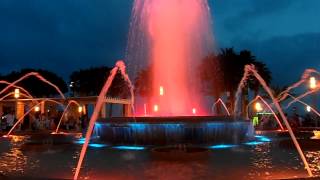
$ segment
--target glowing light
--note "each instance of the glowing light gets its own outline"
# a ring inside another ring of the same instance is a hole
[[[315,136],[311,139],[320,139],[320,131],[313,131],[314,135]]]
[[[103,144],[89,144],[89,147],[98,148],[108,147],[106,146],[108,145]]]
[[[83,112],[83,107],[81,106],[78,107],[78,112],[81,113]]]
[[[309,106],[306,107],[307,112],[311,112],[311,107]]]
[[[39,112],[40,111],[40,107],[39,106],[35,106],[34,109],[35,112]]]
[[[257,102],[255,105],[255,108],[257,112],[261,112],[263,109],[261,103]]]
[[[317,81],[315,77],[310,77],[310,82],[309,80],[310,85],[310,89],[314,89],[317,88]]]
[[[159,110],[159,106],[158,105],[154,105],[154,112],[158,112]]]
[[[197,112],[196,108],[193,108],[192,111],[193,114],[195,115]]]
[[[236,145],[232,145],[220,144],[221,145],[216,145],[208,147],[211,149],[227,149],[231,148],[236,147]]]
[[[14,92],[14,96],[17,100],[20,96],[20,89],[15,89]]]
[[[163,96],[164,94],[164,90],[163,86],[160,86],[159,93],[160,91],[160,96]]]
[[[117,146],[113,148],[116,148],[114,149],[125,150],[144,150],[145,148],[141,146]]]
[[[271,139],[267,137],[263,136],[257,136],[259,135],[255,136],[255,138],[256,138],[261,142],[271,142]]]
[[[257,141],[250,141],[252,142],[248,142],[244,144],[247,145],[252,146],[259,145],[263,144],[263,142]]]

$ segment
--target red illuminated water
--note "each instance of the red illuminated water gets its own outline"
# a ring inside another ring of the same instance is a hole
[[[272,108],[271,107],[266,101],[265,99],[260,96],[259,95],[249,103],[248,106],[249,107],[250,105],[258,100],[261,100],[270,111],[272,113],[281,129],[281,130],[285,130],[284,129],[279,118]],[[247,109],[247,119],[249,119],[249,114],[248,116],[249,111]]]
[[[209,52],[213,50],[213,42],[211,26],[211,19],[208,5],[206,0],[190,0],[186,1],[176,0],[135,0],[132,15],[131,29],[129,36],[128,51],[127,60],[129,64],[129,69],[132,71],[133,75],[143,68],[149,66],[152,70],[152,81],[151,104],[148,104],[149,107],[158,107],[151,109],[158,110],[152,114],[159,116],[183,115],[194,115],[195,111],[197,115],[205,114],[200,106],[201,97],[199,93],[198,86],[199,81],[196,74],[198,64]]]
[[[78,106],[76,107],[78,107],[82,106],[77,102],[78,101],[70,100],[65,108],[61,117],[58,124],[56,129],[55,132],[56,133],[58,133],[59,129],[63,119],[64,119],[64,117],[68,110],[71,105],[74,104]]]
[[[111,71],[109,76],[102,89],[99,95],[92,115],[90,119],[88,130],[87,130],[85,138],[85,142],[82,147],[79,159],[74,177],[75,180],[78,179],[79,174],[89,143],[97,118],[98,119],[100,111],[105,103],[105,97],[108,92],[109,88],[110,88],[115,77],[118,71],[119,71],[124,79],[127,83],[130,89],[131,95],[131,100],[132,108],[134,104],[134,99],[133,88],[132,84],[126,72],[126,67],[123,61],[118,61],[115,66]],[[133,113],[134,113],[134,109],[133,108]]]
[[[212,112],[214,112],[215,107],[219,104],[217,103],[220,103],[226,112],[229,117],[231,115],[226,105],[222,99],[220,98],[213,104],[212,108]]]
[[[23,119],[37,107],[42,103],[48,102],[52,102],[60,105],[64,105],[63,104],[57,101],[50,99],[46,99],[42,101],[30,108],[30,110],[29,110],[25,113],[24,114],[22,117],[21,116],[14,125],[6,135],[8,138],[11,134],[15,129],[23,120]]]
[[[300,145],[297,140],[296,136],[294,134],[286,116],[285,115],[280,105],[279,100],[275,97],[270,88],[265,81],[258,73],[254,65],[246,65],[244,70],[245,70],[244,74],[241,80],[236,93],[236,98],[234,114],[237,116],[240,115],[239,110],[239,106],[240,99],[242,92],[242,90],[245,86],[250,76],[251,75],[255,77],[259,82],[263,88],[267,93],[272,100],[273,103],[284,123],[296,148],[300,156],[301,160],[302,160],[309,175],[309,176],[313,176],[310,167],[302,150]]]

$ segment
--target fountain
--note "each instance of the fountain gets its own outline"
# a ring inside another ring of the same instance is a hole
[[[140,70],[149,67],[152,73],[150,74],[152,81],[149,85],[152,89],[150,93],[151,99],[149,107],[153,107],[153,112],[147,117],[143,115],[139,116],[102,119],[98,119],[98,115],[102,107],[103,100],[116,74],[120,70],[130,88],[132,97],[132,105],[134,105],[133,87],[125,71],[126,67],[122,61],[117,62],[101,91],[92,116],[89,125],[76,169],[74,179],[78,179],[80,171],[92,133],[108,144],[119,145],[160,145],[164,148],[154,150],[158,155],[164,152],[173,154],[177,153],[206,152],[189,145],[240,144],[246,139],[253,136],[250,121],[243,120],[229,116],[221,117],[214,117],[208,116],[201,106],[201,96],[198,87],[200,82],[197,78],[197,68],[201,60],[213,50],[213,37],[210,11],[207,0],[190,0],[186,1],[176,0],[135,0],[132,13],[126,60],[131,77],[136,78]],[[182,146],[186,148],[176,148]]]
[[[284,130],[284,129],[279,118],[271,107],[262,97],[258,95],[257,97],[250,102],[249,103],[247,106],[247,114],[246,116],[248,120],[249,118],[249,108],[251,104],[260,99],[267,107],[271,112],[272,114],[275,118],[278,124],[282,131]]]
[[[155,107],[159,111],[154,111],[152,115],[159,116],[186,116],[191,115],[195,112],[198,114],[206,114],[201,107],[201,97],[197,88],[200,85],[196,71],[201,59],[208,55],[213,49],[213,35],[212,30],[211,17],[207,0],[190,0],[186,1],[176,0],[135,0],[132,15],[132,19],[130,27],[127,55],[126,59],[130,76],[135,79],[138,72],[143,68],[150,67],[152,72],[152,83],[148,86],[152,87],[151,100],[149,107]]]
[[[307,171],[310,177],[314,176],[313,175],[313,174],[308,163],[304,154],[299,144],[285,115],[279,103],[279,102],[273,94],[270,88],[269,88],[264,80],[258,73],[254,66],[255,65],[246,65],[244,75],[240,82],[236,95],[235,109],[234,113],[237,117],[239,115],[239,111],[238,106],[242,91],[248,79],[251,74],[259,81],[263,88],[268,94],[272,100],[282,119],[285,124],[285,125],[296,148],[299,154],[301,159],[304,164]]]
[[[212,110],[211,110],[213,114],[215,108],[218,104],[219,102],[223,107],[228,116],[232,116],[231,115],[226,105],[220,97],[213,105],[212,108]]]

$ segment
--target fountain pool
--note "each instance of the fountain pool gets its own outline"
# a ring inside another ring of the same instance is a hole
[[[292,142],[286,137],[280,137],[275,134],[270,134],[262,136],[256,136],[255,139],[239,144],[220,144],[202,145],[201,148],[207,149],[206,158],[189,159],[169,161],[161,158],[156,158],[152,150],[159,146],[125,145],[111,145],[96,139],[91,141],[89,145],[85,163],[79,178],[82,179],[133,179],[228,179],[276,179],[302,177],[307,177],[307,174],[303,167],[298,154],[294,148],[285,148],[280,145],[282,141],[287,141]],[[17,178],[42,178],[71,179],[74,171],[82,145],[84,141],[80,139],[72,144],[66,145],[39,144],[37,145],[26,144],[23,135],[18,138],[6,139],[0,139],[0,172],[4,177]],[[315,175],[319,175],[320,151],[305,151],[306,156]]]

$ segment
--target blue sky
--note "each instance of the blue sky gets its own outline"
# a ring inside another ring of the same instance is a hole
[[[0,0],[0,73],[2,74],[25,67],[44,68],[55,72],[67,78],[69,73],[80,68],[102,65],[113,65],[116,60],[124,58],[132,4],[133,0],[8,0]],[[320,14],[320,0],[209,0],[213,19],[214,34],[218,48],[233,47],[237,49],[251,49],[257,57],[268,64],[274,75],[274,83],[287,83],[296,81],[305,68],[311,67],[320,69],[320,24],[318,18]]]

